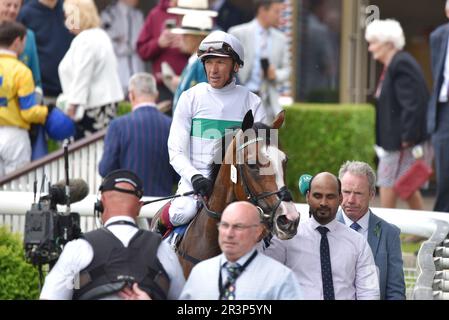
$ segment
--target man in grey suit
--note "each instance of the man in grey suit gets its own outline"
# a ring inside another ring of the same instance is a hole
[[[434,211],[449,212],[449,101],[448,97],[449,87],[449,52],[448,48],[449,28],[449,22],[434,30],[430,37],[431,59],[431,64],[434,84],[428,110],[427,123],[428,134],[432,134],[432,142],[434,147],[435,157],[436,183],[437,188],[436,201],[434,207]],[[446,3],[446,15],[449,19],[449,0]]]
[[[243,46],[247,61],[244,68],[242,68],[239,74],[239,79],[244,86],[261,97],[266,111],[268,124],[269,124],[282,109],[279,102],[279,95],[277,86],[288,80],[290,75],[288,44],[287,39],[283,33],[277,29],[280,21],[281,13],[283,6],[283,0],[256,0],[256,17],[251,22],[243,24],[230,28],[228,32],[238,38],[241,42]]]
[[[405,299],[405,286],[400,237],[400,229],[395,226],[376,216],[369,208],[369,204],[375,195],[375,189],[376,177],[372,168],[367,164],[363,162],[353,161],[348,161],[341,166],[339,173],[339,177],[341,181],[343,198],[341,208],[337,214],[337,220],[349,226],[366,237],[374,256],[376,266],[378,267],[380,287],[381,300],[400,300]]]

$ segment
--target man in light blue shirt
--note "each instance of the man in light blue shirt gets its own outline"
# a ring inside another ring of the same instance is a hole
[[[293,300],[302,299],[303,295],[297,279],[289,268],[257,251],[256,245],[263,231],[258,209],[249,202],[233,202],[223,212],[221,220],[218,224],[219,234],[219,244],[223,253],[215,257],[202,261],[193,268],[180,296],[179,300]],[[148,300],[149,296],[136,286],[123,292],[122,298],[134,300]]]
[[[204,261],[194,266],[179,299],[200,300],[293,300],[302,298],[302,293],[299,284],[292,271],[278,262],[258,252],[255,247],[263,230],[263,226],[260,222],[260,217],[257,208],[248,202],[236,202],[231,204],[224,210],[221,221],[218,225],[219,231],[219,244],[223,253],[213,258]],[[238,270],[236,275],[231,275],[230,267]]]

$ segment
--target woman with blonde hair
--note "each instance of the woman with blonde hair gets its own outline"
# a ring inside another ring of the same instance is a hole
[[[425,160],[430,162],[432,157],[432,151],[428,142],[428,137],[426,127],[426,117],[429,94],[422,70],[414,58],[408,53],[404,51],[405,39],[401,25],[396,20],[376,20],[367,26],[365,37],[369,44],[368,49],[374,59],[380,62],[384,68],[375,94],[376,102],[376,150],[379,158],[378,171],[378,183],[381,203],[381,207],[392,208],[396,207],[397,195],[394,190],[394,184],[416,161],[412,151],[423,150]],[[423,209],[423,202],[419,188],[406,200],[410,208],[418,210]]]
[[[93,0],[64,0],[64,10],[66,18],[65,24],[71,33],[75,34],[75,38],[59,66],[59,74],[63,91],[63,99],[67,114],[77,121],[77,132],[75,138],[78,139],[107,127],[109,123],[116,115],[118,104],[124,97],[118,73],[117,63],[112,44],[106,32],[100,28],[101,22],[97,9]]]

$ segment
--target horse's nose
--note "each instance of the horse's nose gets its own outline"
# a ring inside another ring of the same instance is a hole
[[[290,202],[283,201],[280,206],[283,214],[285,214],[288,220],[293,221],[299,219],[299,214],[294,203],[290,201]]]

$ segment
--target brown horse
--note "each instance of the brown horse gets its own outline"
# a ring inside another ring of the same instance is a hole
[[[299,220],[299,214],[296,210],[289,192],[285,184],[284,176],[286,157],[271,136],[275,132],[277,137],[277,130],[282,124],[284,120],[284,112],[280,113],[274,121],[271,128],[260,123],[253,124],[252,112],[247,113],[240,129],[232,131],[231,136],[227,135],[222,139],[221,150],[218,163],[211,165],[211,178],[214,182],[214,188],[209,200],[203,202],[203,207],[190,224],[177,250],[184,273],[187,279],[193,266],[198,262],[218,255],[221,251],[218,244],[218,233],[217,224],[223,211],[228,204],[234,201],[249,201],[258,207],[261,214],[261,220],[265,227],[265,235],[272,233],[282,239],[290,239],[295,235]],[[159,211],[153,220],[151,230],[155,230],[155,223],[160,213]]]

